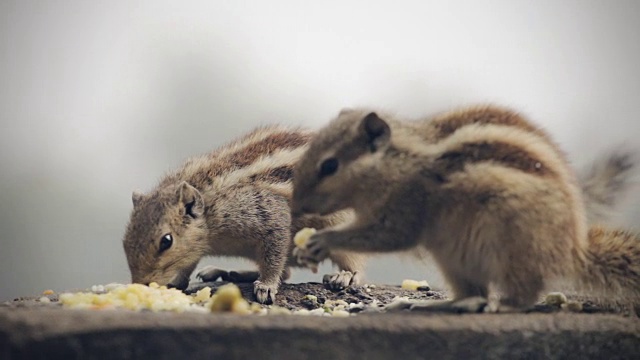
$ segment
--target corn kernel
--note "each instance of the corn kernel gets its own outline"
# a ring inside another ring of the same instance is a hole
[[[425,280],[419,281],[408,279],[406,279],[402,281],[401,288],[407,290],[414,290],[414,291],[421,287],[429,287],[429,283]]]
[[[295,234],[294,239],[294,243],[298,248],[302,248],[302,249],[306,248],[306,246],[311,236],[316,233],[316,229],[314,228],[303,228]]]

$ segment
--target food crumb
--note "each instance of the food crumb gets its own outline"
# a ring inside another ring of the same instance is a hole
[[[199,302],[204,302],[210,299],[211,295],[211,288],[207,286],[197,291],[194,297],[194,301]]]
[[[240,290],[237,285],[230,283],[218,288],[215,294],[211,298],[211,302],[209,306],[212,312],[229,312],[241,314],[248,314],[252,313],[250,304],[243,298]]]
[[[53,295],[55,292],[53,290],[49,289],[45,290],[41,293],[44,295]]]
[[[314,228],[303,228],[295,234],[294,239],[294,243],[297,247],[302,249],[306,248],[308,241],[312,235],[316,233],[316,229]]]
[[[344,310],[336,310],[332,312],[331,315],[335,317],[348,317],[352,315],[348,312],[349,311]]]
[[[547,294],[545,298],[545,302],[547,305],[560,307],[563,304],[567,303],[567,299],[566,295],[560,292],[552,292],[548,294]]]
[[[422,291],[426,291],[430,290],[429,283],[425,280],[419,281],[410,279],[406,279],[402,281],[401,288],[407,290],[411,290],[415,291],[418,290]]]
[[[155,311],[173,311],[177,312],[190,311],[197,311],[194,297],[187,295],[176,289],[167,289],[166,287],[154,286],[147,286],[140,284],[131,284],[127,285],[119,284],[109,284],[112,286],[95,285],[91,287],[89,292],[66,293],[60,294],[59,299],[60,303],[66,308],[100,310],[104,309],[123,308],[134,311],[148,310]]]

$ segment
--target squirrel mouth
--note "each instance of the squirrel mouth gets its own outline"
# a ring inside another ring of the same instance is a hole
[[[175,278],[167,284],[168,289],[169,288],[175,288],[179,290],[186,290],[189,284],[189,279],[185,277],[181,276],[178,276]]]

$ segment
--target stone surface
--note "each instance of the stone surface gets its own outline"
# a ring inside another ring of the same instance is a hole
[[[563,312],[516,314],[478,314],[370,313],[344,318],[286,315],[257,316],[253,315],[135,312],[115,310],[96,311],[64,309],[54,303],[44,305],[26,298],[0,306],[0,359],[25,359],[56,358],[73,359],[106,358],[177,358],[331,359],[371,359],[456,358],[461,359],[484,358],[533,358],[582,359],[587,358],[632,359],[640,355],[640,322],[637,318],[608,313],[575,314]],[[406,293],[396,287],[377,286],[368,293],[360,289],[336,293],[325,291],[320,284],[285,284],[278,295],[279,306],[294,308],[304,307],[302,300],[306,293],[329,299],[353,297],[352,302],[367,295],[388,303],[395,295]],[[438,292],[405,292],[413,297],[434,298],[443,296]],[[250,295],[250,286],[241,286],[245,295]]]

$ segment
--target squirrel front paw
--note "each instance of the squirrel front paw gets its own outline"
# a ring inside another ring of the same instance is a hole
[[[356,271],[352,272],[343,270],[333,274],[328,274],[323,277],[323,282],[325,286],[334,291],[338,291],[347,288],[351,286],[356,286],[360,284],[361,280],[360,274]]]
[[[278,291],[278,284],[270,284],[264,283],[258,280],[254,281],[254,294],[258,302],[262,304],[275,304],[275,296]]]
[[[306,242],[303,247],[298,246],[294,250],[293,254],[296,258],[298,263],[311,269],[314,273],[317,272],[318,264],[329,257],[329,250],[321,232],[319,232],[311,236]]]

